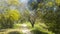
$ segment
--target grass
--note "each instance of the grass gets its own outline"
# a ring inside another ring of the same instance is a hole
[[[26,24],[27,24],[29,29],[35,33],[36,31],[37,33],[38,34],[39,32],[43,34],[43,33],[48,34],[55,34],[51,31],[48,31],[48,26],[47,26],[43,23],[35,23],[35,25],[33,29],[30,23],[31,22],[26,22]]]
[[[13,29],[20,28],[22,24],[17,23],[19,24],[14,24],[14,25]]]
[[[14,33],[19,34],[17,33],[23,34],[21,30],[20,32],[20,29],[6,29],[6,31],[2,32],[0,32],[0,34],[12,34]]]
[[[21,31],[21,33],[18,31],[10,31],[12,32],[8,32],[8,34],[23,34]]]
[[[43,23],[38,23],[36,22],[34,27],[33,29],[30,23],[31,22],[26,22],[25,24],[26,24],[28,29],[30,29],[32,33],[37,34],[55,34],[51,31],[48,31],[48,27]],[[11,32],[15,33],[13,32],[17,31],[21,34],[23,33],[19,30],[22,30],[20,29],[22,24],[17,23],[19,24],[14,24],[14,27],[11,29],[7,29],[6,31],[2,32],[0,32],[0,34],[5,34],[10,32],[11,34]],[[15,29],[16,29],[17,30],[15,30]]]
[[[3,29],[6,31],[1,31],[0,34],[13,34],[14,33],[15,34],[14,32],[16,32],[16,34],[18,34],[20,34],[18,33],[23,34],[21,31],[21,29],[19,29],[21,25],[22,24],[14,24],[14,27],[12,28]]]
[[[49,34],[44,32],[43,32],[37,29],[35,29],[31,31],[33,34]]]
[[[35,27],[32,31],[37,29],[41,32],[51,34],[55,34],[53,32],[49,31],[48,32],[48,27],[43,23],[38,23],[34,25],[36,26]]]

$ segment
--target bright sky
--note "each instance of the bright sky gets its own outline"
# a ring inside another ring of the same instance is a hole
[[[28,1],[29,0],[19,0],[23,3],[24,3]]]
[[[22,4],[22,8],[26,8],[27,6],[27,4],[29,0],[20,0],[20,1]]]
[[[22,2],[26,2],[26,0],[19,0]]]

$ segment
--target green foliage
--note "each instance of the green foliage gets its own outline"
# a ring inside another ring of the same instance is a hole
[[[16,8],[19,4],[18,0],[6,0],[8,1],[4,0],[0,2],[0,6],[1,4],[0,9],[1,9],[0,12],[0,26],[1,30],[3,28],[12,28],[14,24],[14,22],[17,22],[20,18],[20,14],[18,10],[16,9],[11,9],[14,8],[15,7]],[[11,8],[11,6],[15,6],[13,7]]]
[[[55,34],[51,31],[49,31],[47,26],[45,25],[47,24],[41,23],[35,23],[35,27],[33,28],[31,28],[31,32],[35,34]]]
[[[60,31],[60,24],[59,26],[60,22],[60,9],[59,11],[60,7],[60,0],[51,1],[53,0],[50,1],[48,0],[49,1],[45,0],[47,2],[37,3],[37,6],[36,3],[35,3],[33,7],[36,5],[37,7],[38,8],[33,8],[37,11],[35,12],[36,14],[38,19],[39,19],[43,22],[49,27],[48,30],[55,32],[57,34],[59,34],[60,33],[59,29]],[[54,12],[55,5],[57,7],[55,11]]]
[[[59,30],[60,26],[59,28],[60,24],[59,26],[60,22],[59,20],[60,20],[59,14],[60,16],[60,11],[55,12],[51,11],[47,12],[46,10],[46,14],[45,14],[42,16],[40,17],[42,17],[41,20],[44,21],[47,26],[49,26],[49,30],[53,31],[54,32],[59,34],[60,30],[59,32],[60,28]]]
[[[7,1],[9,5],[13,5],[18,6],[19,5],[19,1],[17,0],[7,0]]]
[[[60,29],[59,25],[60,27],[59,23],[60,25],[60,21],[58,20],[60,20],[60,16],[58,15],[60,15],[60,11],[59,10],[55,12],[53,11],[46,11],[45,14],[41,13],[40,14],[41,16],[39,17],[41,20],[42,21],[48,26],[50,27],[48,28],[49,30],[59,34],[60,33],[59,29],[60,31],[59,27]],[[39,15],[39,14],[38,14],[38,15]]]
[[[19,11],[17,10],[11,10],[7,11],[7,13],[8,19],[10,16],[10,19],[14,21],[19,19],[20,17]]]
[[[59,7],[60,3],[60,0],[55,0],[56,3]]]
[[[3,14],[2,12],[0,15],[0,23],[1,27],[0,28],[12,28],[14,24],[15,21],[19,20],[20,16],[18,12],[16,11],[18,10],[11,10],[9,11],[5,11],[7,12]]]

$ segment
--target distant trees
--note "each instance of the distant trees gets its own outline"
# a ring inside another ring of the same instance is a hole
[[[19,1],[17,0],[7,0],[7,3],[10,5],[18,6],[19,5]]]

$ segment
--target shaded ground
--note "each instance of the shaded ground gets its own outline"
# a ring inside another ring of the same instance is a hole
[[[0,32],[0,34],[7,34],[9,32],[17,31],[18,32],[22,32],[24,34],[32,34],[28,28],[26,24],[21,24],[21,26],[19,28],[15,29],[2,29]]]

